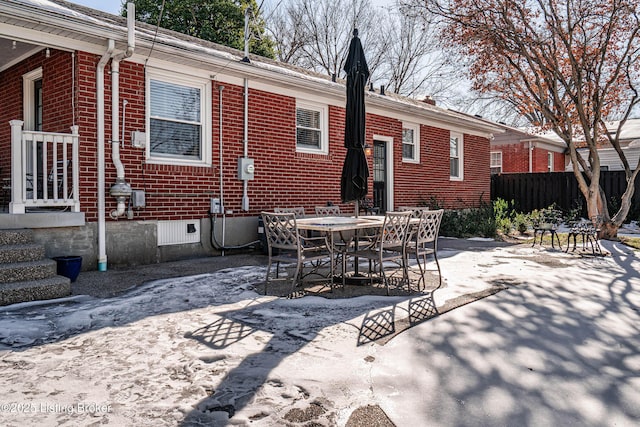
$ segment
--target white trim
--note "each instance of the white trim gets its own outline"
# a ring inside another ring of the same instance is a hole
[[[403,122],[402,127],[403,134],[402,147],[402,161],[406,163],[420,163],[420,125],[415,123],[407,122]],[[404,157],[404,130],[406,129],[413,130],[413,136],[414,158],[408,158]]]
[[[33,114],[34,108],[33,102],[35,93],[34,92],[34,82],[43,78],[43,68],[39,67],[22,75],[23,83],[23,119],[24,123],[23,130],[35,130],[35,118]]]
[[[450,181],[464,181],[464,135],[459,132],[450,132],[450,140],[457,137],[458,141],[458,157],[459,175],[455,176],[451,176],[451,169],[450,172]],[[451,161],[451,156],[449,156],[449,157]]]
[[[180,73],[180,74],[165,70],[146,68],[145,83],[146,88],[145,93],[145,111],[146,143],[146,163],[154,164],[184,165],[210,167],[212,163],[212,84],[210,79],[204,79],[191,76]],[[150,124],[151,101],[150,90],[150,81],[152,79],[169,83],[187,86],[199,89],[201,96],[200,102],[201,114],[201,160],[193,160],[167,157],[153,156],[151,152],[150,137],[151,139]]]
[[[296,133],[294,136],[296,152],[302,153],[319,154],[326,155],[329,153],[328,126],[329,118],[328,105],[304,100],[296,99]],[[297,140],[297,109],[311,110],[309,111],[319,112],[320,116],[320,148],[316,149],[299,147]]]
[[[371,142],[379,141],[385,143],[386,165],[385,163],[386,179],[385,188],[387,211],[392,211],[394,208],[394,171],[393,167],[394,163],[394,152],[393,148],[394,138],[389,136],[385,136],[374,134]]]

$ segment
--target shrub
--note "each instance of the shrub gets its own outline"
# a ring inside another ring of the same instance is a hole
[[[495,237],[496,225],[491,204],[481,201],[479,208],[445,209],[440,229],[440,235],[451,237]],[[420,199],[419,204],[427,205],[432,209],[440,209],[444,207],[444,203],[432,196],[427,203],[422,201],[425,199]]]

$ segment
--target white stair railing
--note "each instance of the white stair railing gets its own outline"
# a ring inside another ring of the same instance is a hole
[[[31,209],[35,210],[43,208],[69,209],[73,212],[80,212],[80,207],[78,193],[79,176],[78,171],[78,147],[79,141],[78,126],[71,126],[71,134],[30,131],[23,130],[23,122],[19,120],[11,120],[12,163],[11,180],[12,198],[8,211],[13,214],[21,214]]]

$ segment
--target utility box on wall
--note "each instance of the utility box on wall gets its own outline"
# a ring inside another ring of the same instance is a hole
[[[253,180],[254,178],[255,167],[254,164],[254,159],[248,158],[238,158],[238,178],[241,180]]]
[[[132,207],[136,208],[137,207],[145,207],[145,194],[144,190],[132,190],[131,195],[131,203]]]

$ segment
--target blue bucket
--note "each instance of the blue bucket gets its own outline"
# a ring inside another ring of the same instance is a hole
[[[61,256],[52,258],[57,262],[57,274],[69,278],[72,283],[75,282],[80,272],[82,263],[82,256]]]

